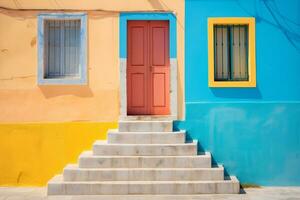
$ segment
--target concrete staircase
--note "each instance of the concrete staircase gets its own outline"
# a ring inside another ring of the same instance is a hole
[[[185,131],[172,132],[172,121],[119,121],[119,130],[108,130],[108,141],[96,141],[93,146],[93,150],[84,152],[80,155],[78,164],[67,165],[64,170],[62,175],[55,176],[48,184],[48,195],[154,195],[180,194],[182,195],[195,194],[220,194],[239,193],[240,186],[236,177],[228,177],[224,178],[224,168],[221,166],[211,166],[211,156],[208,152],[197,154],[197,141],[189,142],[185,143]]]

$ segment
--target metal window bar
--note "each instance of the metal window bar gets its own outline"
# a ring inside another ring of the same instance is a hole
[[[45,71],[44,78],[54,78],[75,77],[79,77],[79,63],[80,41],[80,20],[45,20],[44,26],[45,30],[44,36],[45,46]]]
[[[248,61],[249,63],[248,56],[249,52],[248,39],[248,32],[249,34],[248,30],[248,26],[245,26],[245,34],[244,32],[245,36],[245,49],[246,53],[245,51],[246,60],[245,65],[246,63],[246,70],[245,68],[246,75],[245,79],[248,80],[249,80],[249,71],[248,66],[249,68]]]

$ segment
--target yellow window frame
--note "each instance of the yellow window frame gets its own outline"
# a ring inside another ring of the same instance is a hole
[[[209,87],[256,87],[256,68],[255,45],[255,18],[251,17],[224,17],[220,18],[208,18],[208,75],[208,81]],[[248,25],[248,63],[249,81],[215,81],[214,76],[215,72],[214,71],[214,25]]]

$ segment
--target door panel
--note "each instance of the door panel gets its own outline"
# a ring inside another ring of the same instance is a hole
[[[148,69],[149,64],[148,63],[148,25],[147,21],[128,21],[127,50],[128,54],[127,65],[127,109],[128,114],[143,114],[147,113],[149,109],[148,106],[148,78],[149,74]]]
[[[166,101],[165,103],[166,97],[166,92],[164,88],[165,87],[160,87],[165,85],[165,74],[163,73],[153,73],[152,76],[153,87],[151,87],[155,90],[151,92],[154,94],[154,93],[157,95],[153,95],[153,103],[152,103],[154,107],[162,107],[166,106]]]
[[[148,30],[145,30],[146,28],[142,26],[135,26],[131,27],[131,53],[129,54],[131,57],[131,65],[134,66],[140,66],[145,67],[146,65],[144,57],[145,55],[145,51],[144,53],[145,47],[145,43],[147,42],[145,37],[147,33],[145,32]]]
[[[169,114],[169,103],[170,105],[169,90],[170,80],[169,75],[170,71],[169,46],[169,21],[151,21],[150,26],[150,34],[149,32],[150,38],[150,71],[151,77],[150,84],[151,90],[150,97],[151,101],[150,104],[151,114],[158,115],[162,115]]]
[[[169,77],[169,25],[168,21],[128,21],[127,46],[127,53],[128,51],[127,60],[127,113],[130,115],[162,115],[169,114],[169,86],[170,82]]]
[[[165,44],[165,35],[167,30],[164,30],[167,28],[163,27],[152,27],[152,35],[150,35],[150,37],[152,36],[152,44],[151,42],[152,47],[151,51],[152,55],[152,65],[159,66],[163,66],[166,64],[165,61],[166,56],[165,53],[166,49]]]
[[[145,95],[143,95],[145,90],[145,75],[142,73],[132,73],[131,76],[131,92],[132,90],[135,95],[134,98],[131,98],[131,104],[133,108],[141,107],[142,108],[146,106],[145,101]]]

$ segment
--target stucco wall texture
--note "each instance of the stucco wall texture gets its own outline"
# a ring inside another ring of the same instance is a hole
[[[300,1],[296,0],[283,1],[279,0],[248,0],[243,1],[215,0],[186,0],[185,5],[186,12],[185,19],[185,49],[186,57],[185,62],[186,86],[186,117],[184,121],[179,121],[174,124],[177,129],[185,129],[191,139],[196,139],[200,142],[202,150],[211,152],[216,163],[223,164],[228,174],[237,176],[242,184],[252,184],[268,186],[291,185],[300,185],[300,126],[300,91],[299,76],[300,70],[299,65],[300,61],[299,18]],[[255,17],[256,41],[256,75],[257,86],[253,88],[214,88],[208,87],[208,75],[207,21],[209,17]]]
[[[13,1],[4,0],[0,2],[0,100],[0,122],[33,122],[64,121],[117,121],[119,114],[119,12],[163,11],[174,12],[177,18],[178,97],[179,118],[183,118],[184,70],[184,0],[165,0],[161,1],[151,0],[128,0],[124,1],[112,0],[108,1],[82,0],[66,1],[68,0],[46,1],[23,0]],[[88,85],[54,85],[38,86],[37,81],[37,14],[44,12],[60,12],[60,10],[70,10],[70,12],[87,12],[88,18],[88,47],[87,51]]]
[[[62,172],[64,166],[69,163],[77,163],[79,154],[83,151],[90,149],[95,140],[105,140],[107,130],[110,129],[117,128],[117,123],[101,122],[103,123],[93,122],[58,122],[53,123],[16,123],[0,124],[0,156],[1,160],[0,165],[0,186],[44,186],[54,175]]]

